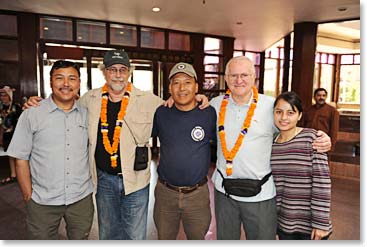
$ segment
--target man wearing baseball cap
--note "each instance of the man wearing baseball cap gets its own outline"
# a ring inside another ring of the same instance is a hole
[[[137,145],[142,146],[148,145],[152,127],[152,121],[155,110],[162,104],[163,100],[151,93],[142,91],[136,88],[128,79],[131,73],[131,67],[128,54],[123,50],[112,50],[105,53],[102,71],[106,80],[105,85],[101,88],[91,90],[80,98],[80,103],[89,109],[90,166],[94,184],[96,188],[96,199],[99,228],[99,239],[103,240],[112,239],[146,239],[147,218],[149,195],[150,171],[149,166],[142,170],[134,171],[135,149]]]
[[[171,108],[162,106],[158,108],[154,116],[152,136],[160,139],[160,161],[157,169],[159,178],[155,190],[154,220],[158,231],[158,239],[176,240],[181,220],[188,239],[204,239],[210,225],[211,215],[207,176],[210,163],[210,144],[216,140],[216,114],[214,108],[210,107],[200,110],[194,95],[198,92],[197,76],[193,67],[186,63],[177,63],[171,70],[169,76],[169,89],[175,105]]]

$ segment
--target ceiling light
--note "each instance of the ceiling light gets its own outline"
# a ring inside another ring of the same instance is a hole
[[[153,7],[152,10],[154,12],[159,12],[160,10],[160,8],[158,7]]]
[[[119,34],[122,35],[125,33],[122,31],[120,31]]]
[[[79,37],[76,39],[81,40],[83,39],[82,36],[77,36]]]
[[[46,26],[42,29],[46,31],[50,29]]]

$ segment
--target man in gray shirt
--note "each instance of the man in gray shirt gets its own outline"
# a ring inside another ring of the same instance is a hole
[[[32,108],[25,110],[20,117],[12,140],[8,149],[9,156],[16,157],[16,171],[20,188],[26,203],[27,217],[27,231],[29,239],[58,239],[58,229],[61,219],[65,220],[68,239],[87,239],[92,225],[94,210],[92,196],[93,189],[88,158],[88,115],[87,110],[74,101],[80,87],[80,72],[78,66],[72,62],[59,60],[55,62],[50,72],[51,80],[52,95],[40,103],[40,107]]]

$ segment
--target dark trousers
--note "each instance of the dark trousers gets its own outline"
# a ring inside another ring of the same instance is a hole
[[[276,202],[275,198],[264,201],[256,202],[245,202],[237,201],[216,190],[215,191],[215,210],[217,230],[217,240],[239,240],[241,235],[241,224],[243,224],[247,240],[275,240],[276,236],[277,222]]]
[[[311,240],[311,235],[309,234],[301,233],[297,232],[293,233],[287,233],[279,229],[278,228],[277,233],[280,241],[281,240]],[[328,239],[330,235],[327,236],[322,238],[321,240],[328,240]]]
[[[88,239],[88,238],[92,225],[94,213],[94,208],[92,194],[91,194],[81,200],[69,205],[53,206],[39,204],[31,200],[27,202],[27,216],[26,220],[28,239],[35,240],[58,240],[58,230],[62,217],[65,220],[68,239],[77,240]]]

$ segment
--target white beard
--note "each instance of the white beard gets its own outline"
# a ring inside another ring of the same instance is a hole
[[[123,91],[123,90],[125,86],[125,84],[119,84],[111,83],[110,86],[113,91],[117,91],[118,92]]]

